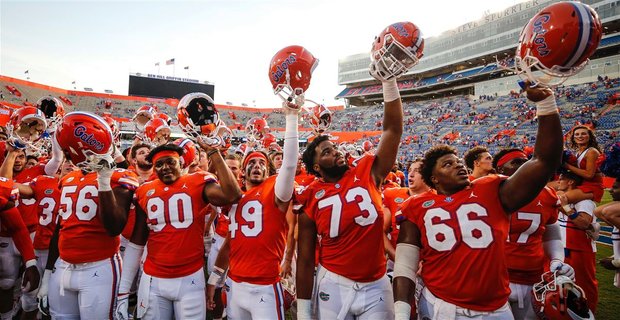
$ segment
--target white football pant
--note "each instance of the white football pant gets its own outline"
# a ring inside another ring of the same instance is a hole
[[[314,296],[317,297],[318,307],[318,319],[360,320],[371,319],[381,320],[394,318],[394,302],[392,288],[389,279],[386,275],[376,281],[364,283],[353,281],[345,277],[335,274],[320,266],[317,275],[318,287]]]
[[[178,320],[187,319],[205,319],[206,315],[206,306],[205,283],[204,270],[201,268],[192,274],[183,277],[175,278],[160,278],[148,275],[143,272],[138,289],[138,294],[137,313],[138,317],[145,320],[154,319],[174,319]]]

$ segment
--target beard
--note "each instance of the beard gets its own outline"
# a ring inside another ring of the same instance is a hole
[[[152,164],[146,161],[141,161],[137,160],[136,163],[138,168],[144,171],[148,171],[148,170],[152,169]]]
[[[328,176],[332,178],[339,178],[343,176],[345,172],[349,169],[349,165],[345,164],[341,166],[335,165],[331,167],[325,167],[319,164],[319,166],[322,172]]]

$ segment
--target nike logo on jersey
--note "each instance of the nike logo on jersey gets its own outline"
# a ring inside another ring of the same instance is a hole
[[[95,272],[92,277],[94,278],[95,277],[99,277],[97,273],[98,272]]]
[[[360,181],[360,179],[356,176],[354,176],[354,182]]]
[[[539,200],[537,204],[537,206],[543,206],[540,200]]]
[[[473,193],[475,192],[471,192],[470,196],[468,197],[471,198],[477,198],[477,196]]]
[[[261,298],[259,302],[260,303],[265,303],[265,302],[262,296],[261,297]]]
[[[182,189],[187,189],[187,187],[185,183],[182,185]]]

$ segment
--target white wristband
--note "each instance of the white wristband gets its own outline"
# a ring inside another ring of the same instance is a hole
[[[391,102],[401,98],[400,97],[400,96],[396,79],[394,77],[393,79],[382,82],[383,92],[384,102]]]
[[[613,259],[611,262],[613,266],[617,267],[615,268],[620,268],[620,259]]]
[[[26,260],[25,267],[28,268],[32,266],[36,266],[37,264],[37,263],[36,259],[32,259],[27,261]]]
[[[111,178],[109,177],[103,177],[98,174],[97,178],[98,186],[98,190],[99,192],[112,191],[111,184]]]
[[[312,304],[310,299],[297,299],[297,319],[300,320],[312,319]]]
[[[408,320],[410,319],[411,311],[411,306],[410,304],[403,301],[396,301],[394,304],[395,320]]]
[[[537,112],[537,116],[543,116],[548,115],[555,114],[559,113],[558,110],[556,103],[555,97],[553,94],[540,101],[535,103],[536,104]]]
[[[217,286],[217,284],[222,282],[222,279],[225,275],[225,270],[214,265],[214,269],[211,273],[207,282],[208,286],[209,285]]]

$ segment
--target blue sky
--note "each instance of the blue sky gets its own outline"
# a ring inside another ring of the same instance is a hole
[[[238,105],[244,103],[261,107],[279,106],[279,101],[273,94],[267,74],[269,62],[274,53],[286,46],[296,44],[304,46],[321,60],[306,96],[330,105],[343,103],[332,99],[344,88],[337,85],[337,64],[339,58],[369,50],[372,40],[385,26],[398,21],[412,21],[421,28],[425,36],[432,36],[470,21],[479,19],[486,10],[496,11],[519,2],[518,0],[470,1],[448,0],[423,1],[405,0],[306,0],[180,1],[22,1],[0,0],[0,74],[25,79],[24,71],[29,70],[30,80],[63,88],[72,88],[71,82],[76,80],[78,89],[90,87],[101,93],[108,88],[119,94],[127,94],[129,72],[157,73],[156,61],[160,63],[160,75],[173,75],[173,67],[164,65],[166,60],[176,58],[175,75],[214,82],[216,86],[215,99],[217,103],[233,102]],[[182,69],[189,65],[189,72]]]

